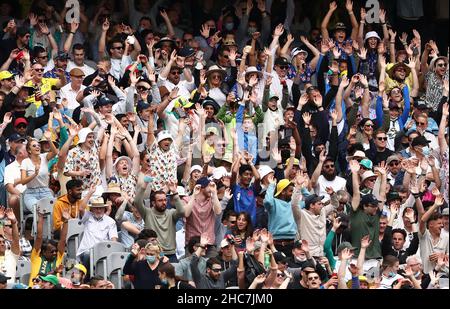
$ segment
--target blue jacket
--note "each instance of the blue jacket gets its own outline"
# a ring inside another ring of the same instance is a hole
[[[245,134],[242,128],[244,117],[244,113],[245,105],[239,104],[238,110],[236,114],[236,131],[237,133],[239,150],[241,151],[245,150],[250,153],[253,157],[253,164],[256,164],[257,154],[258,142],[257,138],[254,133],[250,132],[246,133]],[[247,136],[247,142],[245,137],[245,136]]]
[[[292,212],[291,203],[278,199],[274,197],[275,189],[275,184],[270,184],[267,190],[264,201],[264,206],[268,213],[268,227],[269,231],[273,234],[273,239],[295,239],[297,232],[297,226]]]
[[[408,120],[409,114],[411,109],[411,105],[409,91],[408,87],[404,87],[403,89],[404,107],[402,115],[399,117],[398,122],[401,130],[403,129]],[[378,127],[382,128],[383,124],[383,100],[381,96],[377,96],[376,109],[376,115],[377,119],[376,120]]]

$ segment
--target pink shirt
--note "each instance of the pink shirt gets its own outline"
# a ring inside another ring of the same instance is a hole
[[[211,245],[215,244],[215,235],[214,230],[215,220],[215,216],[211,199],[209,199],[203,202],[195,201],[192,211],[190,215],[186,220],[185,231],[185,239],[187,243],[191,237],[196,236],[200,236],[204,234],[208,236]]]

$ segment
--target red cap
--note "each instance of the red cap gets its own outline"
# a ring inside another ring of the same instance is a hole
[[[14,122],[14,127],[17,127],[18,125],[24,123],[22,124],[28,125],[28,121],[25,118],[21,117],[19,118],[17,118]]]

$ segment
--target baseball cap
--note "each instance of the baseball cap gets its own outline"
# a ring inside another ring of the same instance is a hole
[[[163,140],[167,139],[171,139],[173,142],[173,139],[169,131],[167,130],[162,130],[164,131],[160,131],[157,136],[157,143],[161,142]]]
[[[415,138],[414,138],[411,144],[412,147],[419,146],[426,146],[431,142],[428,140],[423,136],[419,136]]]
[[[445,216],[449,216],[449,208],[448,207],[446,208],[442,211],[442,215]]]
[[[277,263],[281,263],[286,264],[288,259],[286,255],[283,252],[277,251],[273,253],[274,258],[276,262]]]
[[[14,122],[14,127],[16,127],[21,124],[25,124],[26,126],[28,125],[28,121],[23,117],[21,117],[17,118]]]
[[[59,51],[54,57],[55,60],[66,60],[70,59],[69,55],[66,53],[62,51]]]
[[[369,204],[374,205],[378,205],[379,201],[377,200],[373,194],[365,194],[361,199],[361,204],[364,205]]]
[[[420,110],[422,110],[429,109],[428,105],[423,101],[419,100],[414,103],[414,107]]]
[[[401,161],[401,157],[398,155],[392,155],[388,157],[386,161],[386,165],[388,165],[392,162],[395,161],[399,161],[399,162]]]
[[[206,134],[209,135],[209,134],[216,135],[218,136],[219,134],[219,132],[217,128],[213,126],[211,126],[206,130]]]
[[[324,197],[325,196],[318,196],[317,194],[313,194],[308,196],[305,198],[305,208],[308,209],[309,209],[310,205],[317,202],[321,201]]]
[[[8,140],[11,142],[16,142],[21,140],[24,141],[26,140],[25,137],[22,136],[17,133],[12,133],[14,134],[11,134]]]
[[[227,239],[223,239],[220,243],[220,248],[224,248],[230,245]]]
[[[53,284],[54,285],[58,285],[59,283],[59,282],[58,278],[54,275],[49,275],[45,276],[40,276],[40,279],[43,281],[49,282]]]
[[[151,105],[147,103],[142,100],[139,100],[137,104],[136,109],[137,111],[141,111],[151,107]]]
[[[366,158],[366,159],[361,160],[360,165],[364,166],[366,168],[371,170],[373,167],[373,162],[369,159]]]
[[[362,151],[361,150],[357,150],[352,156],[348,156],[346,157],[347,161],[353,160],[359,158],[364,159],[362,158],[366,158],[366,154]]]
[[[295,158],[294,161],[293,165],[296,166],[300,166],[300,162],[299,159]],[[285,166],[289,165],[290,159],[289,157],[286,161],[285,165],[287,165]]]
[[[200,185],[203,188],[207,187],[209,185],[210,181],[207,177],[201,177],[201,178],[197,180],[196,185]]]
[[[342,242],[342,244],[341,242],[337,248],[337,253],[339,254],[343,249],[347,249],[354,250],[357,248],[355,247],[349,242]]]
[[[221,166],[219,167],[214,169],[213,171],[212,178],[215,180],[219,180],[223,177],[227,175],[228,173],[225,167]]]
[[[395,200],[401,200],[401,198],[398,192],[396,191],[390,191],[387,196],[387,202],[389,202]]]
[[[302,272],[303,271],[307,268],[313,268],[311,269],[315,270],[315,264],[314,266],[313,262],[307,261],[303,263],[301,267]]]
[[[275,61],[275,65],[280,66],[285,66],[289,65],[289,61],[284,57],[278,57]]]
[[[100,97],[97,101],[96,107],[109,105],[109,104],[113,105],[114,102],[106,96],[104,95]]]
[[[183,47],[182,49],[178,51],[178,56],[183,57],[189,57],[195,54],[195,50],[193,48],[189,47]]]
[[[339,22],[337,23],[336,23],[334,31],[335,29],[335,31],[340,30],[344,30],[344,32],[347,28],[344,23],[340,22]]]
[[[1,71],[0,74],[0,81],[11,78],[12,76],[13,78],[13,74],[11,72],[7,71]]]

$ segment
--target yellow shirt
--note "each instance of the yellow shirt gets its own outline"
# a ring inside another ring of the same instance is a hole
[[[40,250],[41,249],[37,250],[33,248],[30,259],[31,261],[31,271],[30,275],[29,286],[33,286],[32,280],[36,277],[37,277],[40,271],[43,260],[42,256],[40,254]],[[62,262],[65,253],[61,254],[58,251],[55,265],[51,267],[52,269],[50,270],[55,270]]]
[[[401,84],[395,80],[391,79],[387,73],[386,73],[385,82],[385,87],[386,91],[387,91],[395,87],[398,87],[402,89]],[[413,80],[412,73],[410,73],[406,78],[403,84],[405,84],[407,85],[409,89],[409,93],[411,93],[412,86],[413,84]],[[386,66],[386,72],[394,65],[394,63],[388,63]]]
[[[42,78],[40,88],[37,88],[33,81],[30,81],[25,84],[25,86],[32,87],[33,87],[37,90],[34,91],[40,90],[42,94],[45,94],[51,90],[52,90],[52,87],[56,86],[59,81],[59,79],[53,78]],[[35,99],[35,95],[33,92],[33,94],[29,96],[26,100],[27,103],[32,103],[36,105],[36,108],[39,108],[42,103],[41,101],[36,101]]]

